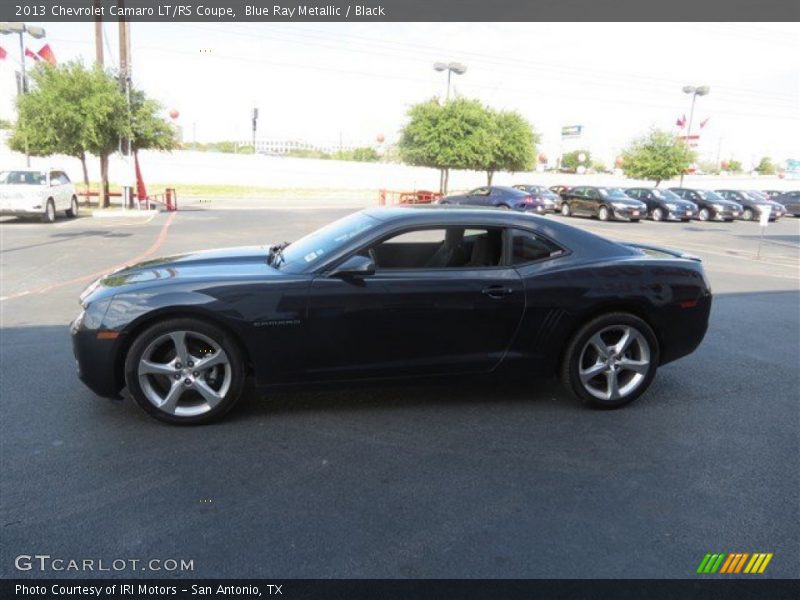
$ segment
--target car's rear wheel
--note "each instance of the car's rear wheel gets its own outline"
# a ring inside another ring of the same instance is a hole
[[[653,220],[656,221],[662,221],[664,218],[664,213],[662,209],[658,207],[654,209],[653,210],[651,214]]]
[[[629,313],[611,313],[594,319],[586,324],[577,332],[568,345],[562,366],[562,379],[568,390],[588,404],[601,408],[615,408],[630,403],[646,391],[652,381],[659,363],[659,348],[657,339],[651,328],[641,319]]]
[[[137,403],[153,417],[172,424],[203,424],[219,419],[233,407],[242,394],[245,378],[244,356],[236,340],[216,325],[193,318],[179,318],[160,322],[143,331],[132,343],[125,362],[125,376],[128,389]]]
[[[561,208],[561,214],[566,217],[569,217],[571,214],[571,210],[569,205],[567,202],[563,202]]]
[[[79,208],[77,197],[73,196],[71,200],[70,209],[66,210],[66,216],[69,218],[74,218],[78,216]]]
[[[700,221],[707,221],[709,220],[711,216],[710,211],[706,208],[701,208],[698,214],[698,217]]]
[[[747,208],[743,210],[742,216],[743,220],[749,221],[753,220],[754,213],[753,213],[752,209]]]
[[[610,213],[609,209],[605,206],[601,206],[598,211],[598,216],[599,220],[604,221],[608,221],[610,217]]]
[[[55,207],[53,199],[48,199],[45,207],[45,211],[42,216],[42,221],[46,223],[53,223],[56,218],[56,214]]]

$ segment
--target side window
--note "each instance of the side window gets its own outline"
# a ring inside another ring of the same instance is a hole
[[[63,184],[69,184],[70,180],[66,174],[66,173],[62,172],[58,172],[58,178],[60,183]]]
[[[499,265],[502,257],[502,230],[498,228],[480,228],[449,227],[443,228],[412,230],[400,233],[373,246],[369,252],[375,260],[377,270],[404,269],[433,269],[483,267],[491,267]]]
[[[638,199],[641,197],[642,199],[644,196],[640,190],[636,189],[628,189],[630,190],[625,190],[625,193],[630,197]]]
[[[591,188],[586,191],[585,196],[591,199],[597,199],[599,198],[599,194],[596,189],[592,189]]]
[[[515,229],[511,231],[512,239],[512,250],[511,257],[513,265],[519,265],[551,257],[557,256],[563,253],[563,249],[548,240],[544,239],[529,231]]]
[[[49,172],[50,184],[51,186],[60,185],[61,183],[59,180],[58,176],[58,172],[54,171]]]

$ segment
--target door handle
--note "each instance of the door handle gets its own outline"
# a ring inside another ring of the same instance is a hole
[[[482,290],[482,293],[492,298],[499,299],[510,295],[513,293],[513,289],[505,287],[499,285],[495,285],[486,288]]]

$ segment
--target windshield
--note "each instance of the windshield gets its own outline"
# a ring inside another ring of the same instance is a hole
[[[666,190],[653,189],[651,192],[654,197],[664,200],[674,201],[677,200],[682,200],[679,196],[673,192]]]
[[[722,196],[713,191],[709,190],[697,190],[698,195],[703,199],[709,201],[717,201],[715,202],[723,201],[724,203],[725,199]]]
[[[621,188],[599,188],[600,195],[606,196],[611,198],[622,199],[630,199]]]
[[[316,263],[350,240],[364,232],[375,227],[379,224],[378,220],[363,213],[355,213],[327,225],[307,235],[285,247],[281,253],[281,259],[273,266],[291,272],[298,272]]]
[[[46,182],[44,174],[40,172],[30,171],[2,171],[0,174],[0,184],[19,185],[42,185]]]

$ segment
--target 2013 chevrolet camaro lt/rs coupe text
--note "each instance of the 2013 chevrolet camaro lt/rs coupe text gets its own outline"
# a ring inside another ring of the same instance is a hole
[[[672,250],[618,243],[551,219],[504,210],[454,207],[399,207],[364,210],[340,219],[292,243],[205,251],[152,260],[124,268],[93,283],[81,296],[82,311],[71,327],[80,378],[100,396],[117,397],[124,387],[151,416],[172,423],[204,423],[221,417],[238,401],[248,374],[265,386],[375,378],[491,372],[528,378],[559,374],[569,390],[592,406],[609,408],[622,406],[640,396],[649,386],[659,366],[691,353],[702,342],[708,323],[712,295],[699,260]]]

